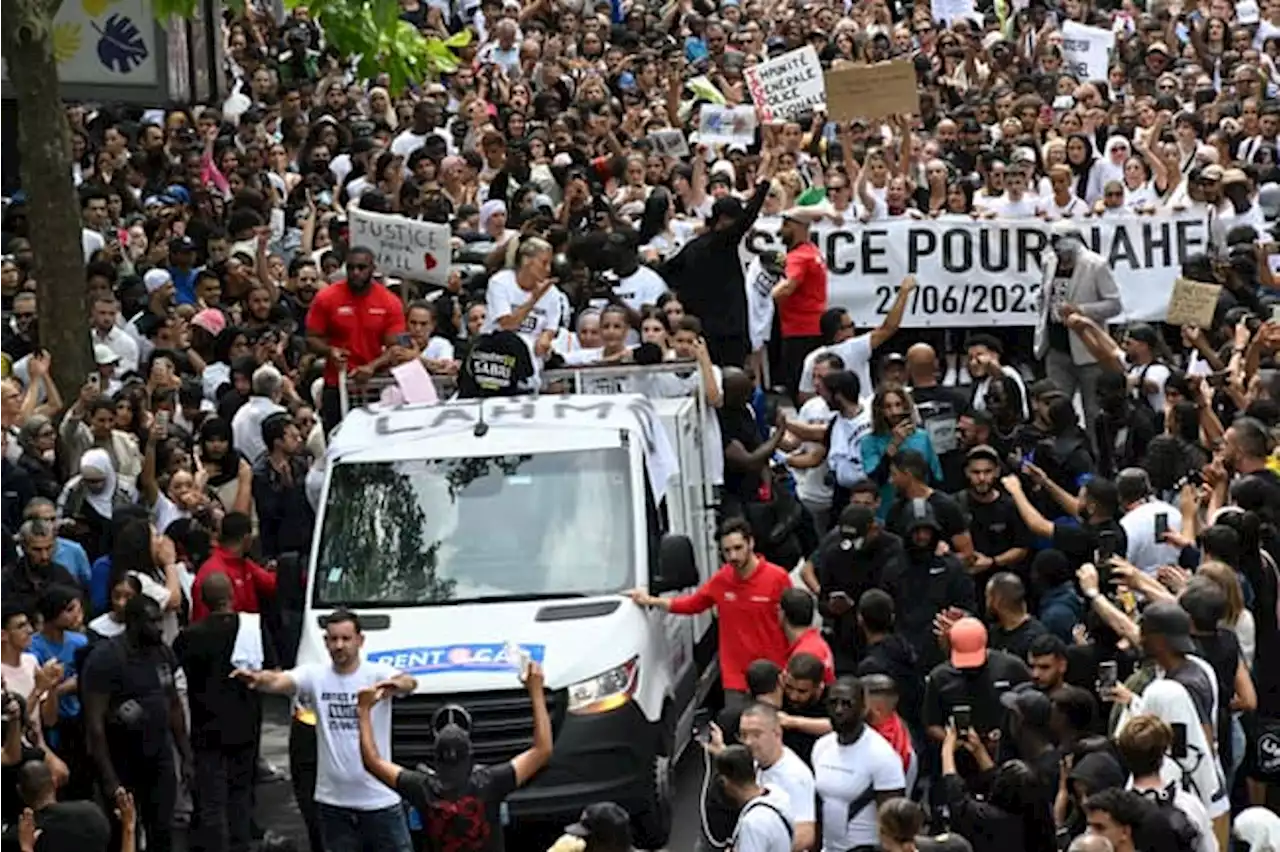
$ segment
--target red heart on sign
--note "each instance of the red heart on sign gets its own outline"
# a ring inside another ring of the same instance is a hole
[[[438,262],[432,253],[426,252],[423,256],[424,267],[428,272],[433,270],[437,267]]]

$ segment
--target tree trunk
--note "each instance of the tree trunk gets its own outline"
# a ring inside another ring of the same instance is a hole
[[[53,20],[61,0],[0,0],[4,22],[0,35],[11,91],[15,95],[19,114],[18,142],[22,187],[25,192],[29,230],[36,266],[40,345],[51,353],[53,378],[68,404],[75,398],[94,366],[88,329],[88,313],[79,203],[71,174],[70,131],[60,96],[58,71],[53,54]]]

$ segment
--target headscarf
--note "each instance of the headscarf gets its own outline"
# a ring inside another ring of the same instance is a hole
[[[383,120],[391,130],[397,129],[398,119],[394,104],[388,92],[385,88],[375,86],[369,90],[366,101],[366,109],[370,117],[375,120]],[[381,93],[387,100],[387,107],[384,113],[380,115],[374,113],[372,106],[373,95]]]
[[[1182,725],[1186,728],[1187,755],[1183,758],[1177,759],[1167,756],[1161,769],[1161,781],[1166,784],[1176,782],[1189,793],[1201,799],[1211,820],[1227,812],[1230,805],[1218,760],[1204,733],[1197,710],[1187,690],[1180,682],[1167,678],[1161,678],[1152,682],[1140,696],[1135,696],[1117,728],[1117,735],[1133,716],[1145,714],[1155,715],[1171,726]]]
[[[105,519],[109,519],[113,517],[114,497],[117,486],[117,476],[109,453],[105,449],[95,448],[86,451],[81,457],[79,467],[80,475],[73,484],[82,483],[85,472],[92,469],[105,475],[105,486],[101,491],[96,493],[86,485],[84,489],[85,499],[98,515]]]
[[[497,199],[489,199],[482,204],[479,211],[479,226],[481,231],[487,233],[487,225],[494,215],[507,212],[507,206],[504,201]]]
[[[1251,807],[1242,811],[1235,819],[1233,831],[1237,838],[1249,844],[1247,852],[1280,852],[1280,817],[1265,807]]]

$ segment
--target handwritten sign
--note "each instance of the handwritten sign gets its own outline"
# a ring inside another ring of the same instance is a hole
[[[1193,325],[1203,328],[1210,328],[1222,288],[1220,285],[1202,283],[1179,277],[1175,282],[1168,305],[1166,322],[1172,325]]]
[[[683,132],[677,129],[658,130],[648,135],[648,139],[655,153],[674,158],[682,158],[688,156],[690,152],[687,141]]]
[[[1108,72],[1109,52],[1114,46],[1115,34],[1109,30],[1081,25],[1073,21],[1068,21],[1062,26],[1063,42],[1062,48],[1066,66],[1065,71],[1080,79],[1105,80]]]
[[[744,69],[743,73],[754,104],[759,108],[765,120],[788,119],[825,104],[825,88],[821,65],[816,51],[811,44],[760,64]]]
[[[708,145],[722,144],[727,145],[737,144],[750,146],[754,141],[757,124],[755,110],[752,106],[725,107],[704,105],[700,108],[698,134],[699,142]]]
[[[909,61],[896,61],[867,65],[847,66],[828,72],[825,77],[828,111],[831,119],[842,122],[858,118],[871,119],[900,114],[918,112],[919,106],[914,65]]]
[[[381,214],[355,208],[349,210],[350,232],[350,247],[366,247],[374,253],[377,272],[442,285],[448,284],[452,251],[450,242],[451,233],[448,225],[411,220],[402,216]]]

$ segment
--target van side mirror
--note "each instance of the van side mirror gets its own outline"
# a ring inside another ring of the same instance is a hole
[[[688,537],[683,535],[664,535],[660,543],[658,558],[658,574],[651,579],[649,593],[655,595],[697,586],[699,580],[692,543]]]

